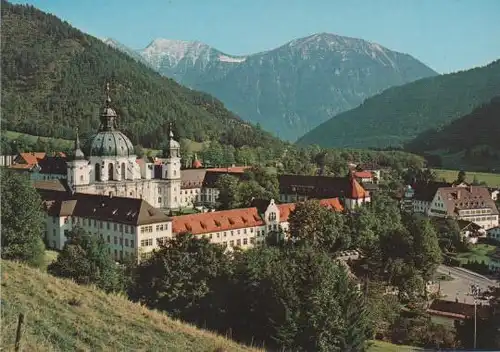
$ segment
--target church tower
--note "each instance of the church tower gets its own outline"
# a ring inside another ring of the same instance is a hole
[[[165,208],[176,209],[180,207],[181,169],[180,144],[174,138],[172,127],[170,123],[169,136],[166,153],[166,158],[164,163],[162,166],[162,178],[167,180],[166,198],[161,206]]]
[[[74,193],[76,190],[76,186],[88,185],[90,182],[90,170],[88,162],[85,158],[85,156],[81,149],[78,128],[76,128],[76,137],[74,145],[74,159],[68,162],[67,163],[67,178],[69,187],[70,187]]]

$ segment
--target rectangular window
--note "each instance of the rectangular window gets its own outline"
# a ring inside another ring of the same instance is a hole
[[[123,230],[123,224],[120,224],[119,226],[119,230],[122,234]]]
[[[134,248],[134,240],[131,240],[130,243],[130,247]]]
[[[248,243],[248,242],[247,238],[244,238],[243,241],[243,245],[247,245]]]
[[[114,256],[115,260],[117,260],[118,254],[117,255],[117,251],[115,248],[114,252]]]
[[[237,246],[241,246],[241,241],[239,238],[237,241]]]
[[[103,222],[101,221],[99,221],[99,228],[101,228],[102,230],[103,226]]]
[[[56,231],[57,230],[53,229],[53,236],[56,236]]]
[[[56,217],[52,217],[53,223],[54,225],[56,222]]]
[[[110,230],[111,229],[111,225],[110,222],[107,222],[106,225],[107,225],[107,229]]]
[[[117,242],[117,238],[118,237],[114,236],[114,244],[117,245],[118,241]]]
[[[128,246],[129,244],[129,240],[127,239],[125,239],[125,246]]]
[[[234,246],[234,240],[231,240],[230,242],[230,246]]]
[[[119,241],[121,246],[122,244],[123,246],[123,240],[121,237]]]
[[[115,222],[114,224],[113,228],[114,226],[114,231],[117,231],[118,226]]]
[[[108,234],[107,238],[107,242],[110,243],[110,237]]]

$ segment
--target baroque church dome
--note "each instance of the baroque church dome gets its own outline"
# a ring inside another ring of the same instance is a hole
[[[90,137],[87,141],[85,149],[88,156],[109,157],[126,157],[135,155],[134,146],[128,137],[117,129],[117,125],[116,121],[118,117],[115,110],[110,107],[111,100],[109,96],[109,84],[106,89],[108,93],[105,105],[100,116],[101,124],[98,132]]]

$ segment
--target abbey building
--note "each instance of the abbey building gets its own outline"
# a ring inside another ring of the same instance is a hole
[[[82,150],[77,132],[74,149],[74,160],[67,161],[67,184],[72,192],[78,193],[143,199],[157,209],[180,209],[181,179],[180,145],[175,139],[170,128],[167,156],[160,165],[144,162],[138,164],[133,145],[128,137],[117,129],[117,113],[111,106],[108,87],[108,94],[100,116],[100,126],[98,131],[86,141]]]

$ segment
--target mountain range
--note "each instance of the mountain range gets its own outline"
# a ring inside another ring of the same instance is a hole
[[[430,129],[438,129],[472,112],[474,108],[488,102],[494,97],[500,95],[500,59],[483,67],[423,79],[398,87],[392,87],[377,95],[368,99],[356,108],[338,115],[317,127],[302,137],[297,143],[302,145],[311,144],[317,144],[326,147],[353,147],[360,148],[375,147],[379,148],[396,147],[402,147],[420,134]],[[496,130],[488,133],[498,133]]]
[[[274,133],[283,139],[294,140],[333,116],[358,106],[366,99],[390,87],[401,85],[426,77],[438,75],[433,70],[411,56],[390,50],[378,44],[359,39],[324,33],[320,33],[291,41],[275,49],[244,56],[230,55],[201,42],[164,39],[154,39],[145,49],[133,50],[112,39],[104,39],[104,42],[128,54],[137,60],[147,64],[158,72],[186,86],[212,94],[223,102],[226,107],[245,120],[259,124],[265,129]]]
[[[32,6],[14,5],[2,0],[1,5],[2,30],[1,35],[1,87],[2,129],[48,137],[73,138],[77,125],[84,134],[93,133],[99,126],[99,114],[105,99],[104,90],[106,82],[110,82],[112,103],[119,115],[119,126],[131,139],[133,143],[152,148],[158,148],[166,143],[170,122],[174,122],[175,134],[196,142],[215,141],[238,148],[242,146],[271,148],[283,145],[282,141],[259,128],[242,120],[226,109],[220,101],[207,94],[184,87],[172,80],[162,76],[150,68],[118,50],[112,48],[96,38],[81,32],[55,16],[43,12]]]

